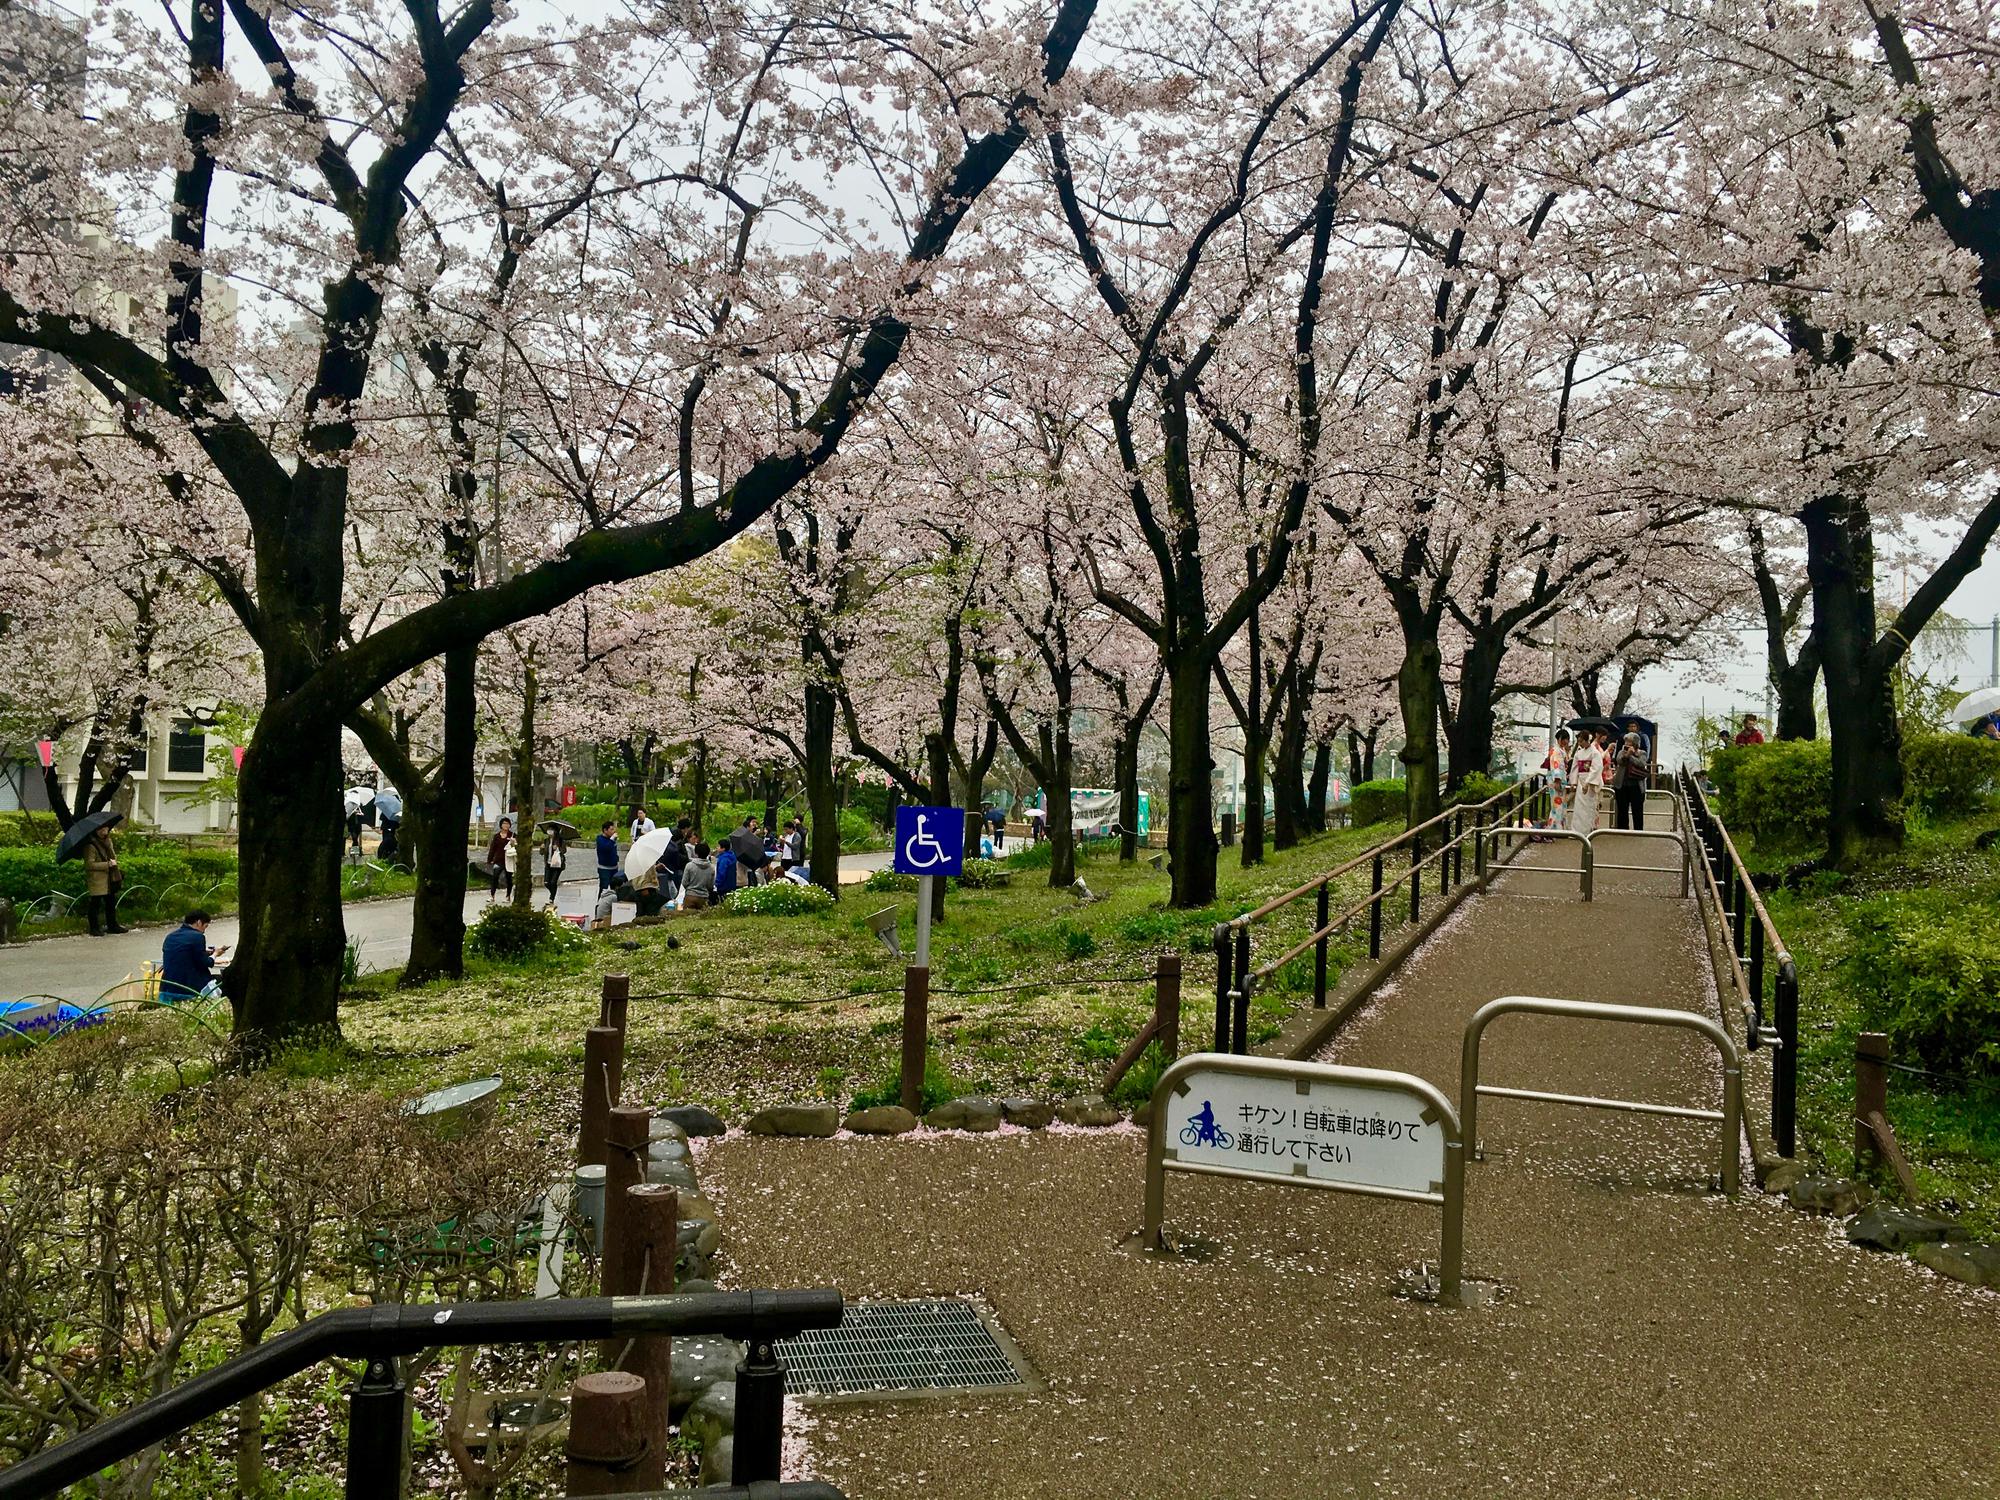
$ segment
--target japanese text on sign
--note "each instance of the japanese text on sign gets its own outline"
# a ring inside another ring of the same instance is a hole
[[[1445,1135],[1426,1101],[1398,1089],[1197,1069],[1178,1081],[1166,1124],[1165,1157],[1179,1165],[1222,1167],[1236,1172],[1312,1178],[1421,1193],[1440,1192],[1444,1171]]]

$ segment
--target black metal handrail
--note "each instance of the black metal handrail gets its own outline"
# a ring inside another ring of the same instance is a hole
[[[46,1451],[0,1471],[0,1500],[49,1496],[329,1358],[360,1358],[369,1363],[351,1394],[347,1494],[351,1500],[397,1494],[407,1413],[403,1389],[394,1372],[394,1358],[430,1349],[499,1344],[562,1343],[650,1334],[715,1334],[748,1341],[753,1352],[744,1374],[764,1374],[764,1379],[739,1383],[737,1453],[769,1453],[768,1473],[735,1473],[735,1483],[777,1479],[776,1456],[782,1421],[783,1373],[771,1345],[808,1329],[837,1327],[845,1312],[841,1293],[830,1288],[419,1305],[389,1304],[324,1313]],[[750,1390],[756,1392],[757,1410],[745,1410]]]
[[[1777,930],[1724,823],[1712,809],[1700,781],[1684,764],[1678,773],[1682,792],[1704,846],[1706,871],[1705,891],[1729,936],[1730,976],[1743,1012],[1749,1049],[1769,1046],[1772,1055],[1771,1136],[1780,1156],[1795,1155],[1798,1034],[1798,980],[1795,962]],[[1765,976],[1771,973],[1771,1026],[1765,1026]]]
[[[1521,818],[1541,799],[1545,787],[1539,778],[1520,780],[1483,801],[1452,806],[1241,916],[1217,925],[1212,936],[1217,965],[1215,988],[1215,1052],[1247,1053],[1249,1004],[1255,986],[1311,947],[1314,951],[1314,1008],[1325,1009],[1329,993],[1328,949],[1331,936],[1367,910],[1371,960],[1382,958],[1383,900],[1407,884],[1409,891],[1409,922],[1421,921],[1423,871],[1436,867],[1442,897],[1465,882],[1465,845],[1473,845],[1476,881],[1486,880],[1486,834]],[[1318,896],[1314,926],[1307,936],[1258,968],[1251,967],[1251,928],[1257,923],[1310,894]],[[1336,916],[1330,912],[1332,884],[1366,866],[1372,868],[1369,896]],[[1385,856],[1405,846],[1410,851],[1406,867],[1385,882]],[[1442,840],[1426,853],[1426,836],[1439,830]]]

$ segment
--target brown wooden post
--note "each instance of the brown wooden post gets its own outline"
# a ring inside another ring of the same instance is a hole
[[[914,1114],[922,1114],[922,1095],[927,1054],[929,979],[928,967],[913,964],[907,967],[905,973],[900,1083],[900,1104]]]
[[[607,1261],[604,1291],[612,1295],[650,1295],[670,1293],[674,1288],[678,1246],[679,1199],[674,1187],[642,1183],[624,1190],[623,1240],[613,1245],[615,1264]],[[648,1415],[646,1431],[650,1442],[663,1446],[667,1440],[671,1340],[667,1334],[647,1334],[603,1343],[599,1354],[604,1365],[640,1376],[646,1382]]]
[[[622,1090],[622,1033],[610,1027],[594,1027],[587,1030],[585,1038],[578,1159],[580,1165],[605,1165],[606,1117]]]
[[[1890,1055],[1888,1037],[1882,1033],[1860,1033],[1856,1041],[1855,1118],[1854,1144],[1857,1171],[1878,1159],[1880,1154],[1869,1120],[1872,1114],[1886,1118],[1887,1071],[1885,1065]]]
[[[565,1447],[567,1492],[573,1496],[636,1494],[664,1487],[664,1445],[648,1441],[645,1380],[626,1372],[600,1372],[581,1377],[572,1385],[568,1440]]]
[[[599,1026],[614,1029],[623,1037],[627,1030],[630,977],[624,974],[611,974],[604,976],[601,989]]]
[[[644,1182],[653,1110],[643,1106],[621,1106],[609,1110],[606,1133],[604,1235],[600,1266],[601,1290],[605,1296],[636,1292],[634,1285],[613,1285],[611,1279],[622,1272],[631,1235],[627,1190]]]
[[[1179,953],[1165,953],[1158,956],[1156,968],[1155,1038],[1161,1046],[1164,1059],[1170,1063],[1178,1058],[1179,1053],[1182,959]]]

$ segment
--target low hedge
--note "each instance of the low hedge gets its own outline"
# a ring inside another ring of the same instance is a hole
[[[1721,798],[1720,812],[1733,831],[1752,834],[1760,847],[1782,851],[1818,848],[1825,844],[1831,797],[1831,744],[1825,740],[1792,740],[1718,750],[1710,761],[1710,771]],[[1902,741],[1905,810],[1934,818],[1957,818],[1976,811],[1989,802],[2000,783],[2000,743],[1964,735],[1910,734]]]
[[[196,899],[234,901],[235,855],[229,850],[189,850],[175,843],[124,839],[119,841],[119,860],[127,902],[120,909],[132,915],[179,916]],[[57,865],[52,845],[0,847],[0,895],[24,906],[54,892],[73,897],[83,896],[89,879],[81,857]],[[178,887],[170,903],[164,900],[172,887]],[[223,888],[210,897],[208,889],[218,884]]]
[[[739,889],[725,898],[723,905],[726,912],[732,915],[766,915],[787,916],[804,915],[831,910],[835,900],[831,893],[818,886],[784,880],[760,886]]]
[[[1353,787],[1350,796],[1350,823],[1358,828],[1405,816],[1407,802],[1405,781],[1401,779],[1364,781]]]
[[[1990,905],[1966,902],[1962,893],[1911,892],[1862,903],[1848,917],[1853,939],[1848,961],[1862,989],[1864,1013],[1870,1025],[1887,1033],[1897,1056],[1918,1058],[1924,1066],[1949,1074],[1975,1072],[2000,1076],[2000,932],[1992,922]]]

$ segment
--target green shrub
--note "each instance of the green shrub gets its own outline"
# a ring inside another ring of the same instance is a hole
[[[1870,1024],[1887,1033],[1897,1054],[1943,1072],[2000,1073],[2000,931],[1992,924],[1991,908],[1952,897],[1913,893],[1862,903],[1849,916],[1853,940],[1849,962],[1863,991],[1863,1012]]]
[[[45,813],[36,814],[12,812],[0,814],[0,848],[52,845],[58,841],[62,829],[53,814]]]
[[[1905,737],[1902,748],[1906,806],[1935,818],[1961,817],[1984,809],[2000,781],[2000,742],[1968,735],[1918,733]]]
[[[197,877],[188,864],[187,853],[179,844],[130,838],[117,841],[125,897],[120,909],[123,915],[179,915],[214,882]],[[76,898],[87,890],[87,874],[81,857],[57,865],[51,845],[0,847],[0,894],[23,906],[54,891]],[[180,907],[180,911],[167,912],[168,906]]]
[[[1017,948],[1025,950],[1052,950],[1072,960],[1088,957],[1097,951],[1097,941],[1094,935],[1070,916],[1065,915],[1041,925],[1028,925],[1014,929],[1008,935],[1009,942]]]
[[[831,893],[816,885],[802,884],[788,879],[738,890],[725,897],[724,908],[730,915],[757,915],[796,916],[831,910],[835,903]]]
[[[1017,870],[1048,870],[1053,864],[1053,845],[1051,841],[1045,840],[1038,844],[1029,844],[1022,847],[1018,853],[1010,851],[1006,862],[1009,868]]]
[[[980,858],[974,858],[965,860],[962,875],[956,879],[956,884],[965,889],[987,889],[1009,884],[1009,871],[1004,862]]]
[[[885,829],[862,811],[850,807],[840,809],[838,817],[840,834],[840,846],[843,852],[861,852],[887,847],[890,840]]]
[[[540,908],[521,909],[508,902],[488,905],[467,935],[466,951],[471,955],[501,962],[516,962],[544,951],[559,951],[586,946],[588,941],[579,931]]]
[[[1718,789],[1724,789],[1722,816],[1737,836],[1751,834],[1760,848],[1783,850],[1824,847],[1831,799],[1831,753],[1827,740],[1792,740],[1734,748],[1715,757],[1727,767],[1727,779],[1717,777]]]
[[[864,890],[873,893],[913,892],[916,888],[917,876],[897,872],[886,867],[871,872],[863,885]]]
[[[1507,790],[1510,783],[1484,773],[1473,773],[1464,778],[1460,786],[1445,798],[1446,805],[1480,803],[1488,800]]]
[[[1352,788],[1350,806],[1350,819],[1352,826],[1361,827],[1403,817],[1406,809],[1406,787],[1403,779],[1365,781]]]

